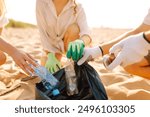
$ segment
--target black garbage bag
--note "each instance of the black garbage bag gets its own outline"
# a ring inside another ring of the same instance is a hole
[[[74,68],[76,73],[77,78],[77,82],[78,94],[73,95],[69,96],[67,93],[67,87],[65,75],[65,70],[64,68],[53,74],[59,81],[58,88],[60,92],[60,94],[56,96],[53,96],[52,93],[47,91],[44,87],[42,82],[36,84],[36,99],[39,100],[107,100],[108,98],[104,87],[100,79],[98,74],[94,68],[87,63],[82,64],[84,65],[79,66],[76,64],[74,64]]]

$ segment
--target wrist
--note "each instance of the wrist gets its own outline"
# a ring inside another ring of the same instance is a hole
[[[101,46],[98,46],[101,52],[102,57],[104,54],[103,50]]]
[[[84,46],[85,44],[85,43],[84,39],[80,38],[79,40],[83,42]]]
[[[95,46],[97,47],[93,47],[92,49],[96,56],[99,57],[97,56],[102,56],[103,54],[102,50],[100,46]]]
[[[8,55],[12,56],[10,57],[15,57],[17,55],[19,55],[17,54],[21,52],[17,49],[15,48],[13,48],[9,51],[8,49],[8,53],[7,51]]]
[[[84,43],[85,46],[89,45],[92,41],[91,37],[90,36],[85,34],[86,35],[81,36],[81,38],[80,38]]]

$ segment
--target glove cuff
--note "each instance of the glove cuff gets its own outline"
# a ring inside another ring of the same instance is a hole
[[[137,50],[139,54],[140,52],[140,55],[145,56],[148,54],[148,50],[150,50],[150,43],[148,43],[146,39],[144,37],[144,33],[143,32],[138,34],[137,34],[136,38],[135,36],[136,42],[135,44],[137,44]]]
[[[140,43],[141,43],[142,47],[146,49],[147,50],[149,50],[150,48],[150,42],[146,37],[144,32],[140,34],[140,36],[142,40]]]
[[[47,54],[48,58],[48,59],[52,59],[56,58],[54,53],[49,53]]]
[[[79,39],[77,39],[83,42],[83,45],[85,45],[85,43],[83,39],[81,38]]]
[[[150,42],[147,38],[144,32],[143,33],[143,37],[150,45]]]
[[[94,58],[98,56],[102,56],[103,55],[103,51],[101,47],[99,46],[97,46],[93,48],[93,52],[94,52],[96,56]]]
[[[101,51],[101,55],[103,56],[104,54],[103,50],[101,46],[98,46]]]

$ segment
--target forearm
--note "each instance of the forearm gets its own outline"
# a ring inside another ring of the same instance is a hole
[[[2,36],[0,36],[0,50],[4,52],[5,52],[11,56],[12,55],[15,50],[16,52],[16,48],[11,45],[3,40]]]
[[[102,47],[104,54],[104,55],[109,53],[109,49],[115,44],[127,37],[136,33],[134,31],[130,31],[126,33],[125,33],[113,40],[107,42],[100,45]]]
[[[0,36],[1,34],[3,29],[1,27],[0,30]]]
[[[150,25],[147,25],[143,23],[136,28],[132,30],[127,32],[113,40],[105,43],[99,46],[103,47],[102,48],[104,52],[104,54],[108,54],[109,53],[109,49],[115,44],[125,38],[131,35],[133,35],[137,34],[141,32],[145,32],[149,30],[150,30]]]
[[[90,36],[88,35],[84,35],[81,37],[81,41],[82,39],[85,45],[86,46],[90,44],[92,40]]]

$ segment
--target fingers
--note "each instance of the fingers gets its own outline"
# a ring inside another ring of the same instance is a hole
[[[31,54],[26,53],[27,56],[34,61],[36,60],[30,55]]]
[[[45,67],[50,73],[51,71],[50,67],[46,67],[45,65]]]
[[[118,53],[122,50],[123,46],[121,43],[118,43],[116,44],[110,48],[109,52],[112,53],[116,54],[115,55],[116,57]]]
[[[31,75],[34,71],[32,67],[30,66],[32,65],[36,67],[37,65],[38,67],[38,63],[35,63],[37,62],[33,59],[34,58],[29,55],[29,54],[25,54],[25,55],[24,59],[25,63],[24,62],[22,63],[25,69],[25,72],[29,72],[27,73]]]
[[[77,48],[76,50],[77,45],[73,43],[72,45],[72,49],[71,56],[74,61],[76,61],[77,53],[76,52]]]
[[[50,73],[52,73],[53,75],[54,71],[53,67],[52,66],[50,69]]]
[[[60,67],[57,63],[56,66],[51,67],[50,65],[50,67],[46,67],[46,68],[49,72],[53,74],[54,73],[60,69]]]
[[[66,53],[67,58],[71,58],[71,54],[72,48],[71,42],[70,42],[68,47],[67,54]]]
[[[80,47],[80,50],[79,59],[83,56],[84,48],[85,47]],[[80,46],[85,46],[83,45],[82,45]]]
[[[32,75],[30,74],[34,71],[33,70],[25,60],[21,62],[17,65],[23,70],[23,71],[29,75]]]
[[[74,61],[78,61],[82,56],[84,49],[83,45],[84,47],[84,45],[79,44],[75,44],[71,42],[70,42],[67,53],[67,58],[71,58],[71,56]]]
[[[76,45],[76,53],[75,51],[76,55],[76,61],[79,60],[80,54],[80,45]]]
[[[36,63],[34,59],[32,58],[34,57],[32,57],[28,54],[22,51],[16,50],[16,51],[12,56],[13,59],[20,68],[25,72],[30,75],[32,75],[29,73],[33,73],[33,70],[31,66],[32,65],[36,66]]]
[[[81,65],[88,59],[89,55],[85,53],[81,59],[76,63],[79,65]]]
[[[50,69],[50,73],[52,73],[52,74],[59,70],[57,67],[58,66],[56,66],[48,68]]]
[[[60,68],[57,63],[56,66],[54,68],[54,73],[58,71]]]
[[[59,71],[61,68],[61,66],[62,65],[58,64],[56,66]]]
[[[31,55],[27,54],[26,55],[25,60],[29,62],[27,63],[34,65],[34,66],[38,66],[38,65],[35,60]]]
[[[80,44],[79,44],[77,45],[76,46],[76,52],[77,56],[76,57],[76,61],[77,61],[81,58],[82,58],[83,53],[84,49],[84,45]]]
[[[29,65],[32,64],[33,66],[37,66],[38,65],[33,58],[34,57],[32,57],[28,54],[25,53],[25,55],[22,61],[21,60],[21,65],[20,66],[23,70],[24,71],[28,74],[31,75],[34,71],[32,67]]]
[[[109,70],[112,70],[113,69],[119,65],[121,65],[121,64],[125,58],[124,55],[123,51],[122,53],[120,52],[110,65],[109,65],[105,67]]]

